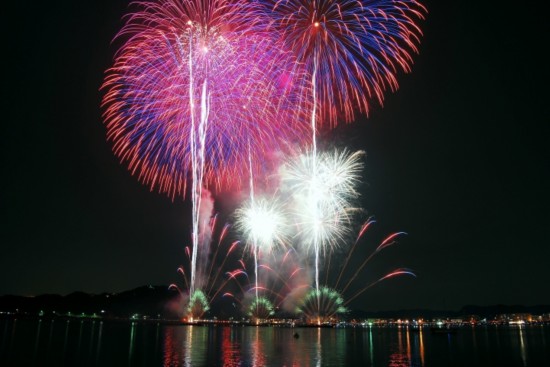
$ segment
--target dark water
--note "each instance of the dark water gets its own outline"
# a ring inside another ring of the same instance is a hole
[[[418,332],[402,328],[293,328],[226,326],[176,326],[151,323],[120,323],[107,321],[0,319],[0,366],[248,366],[550,366],[550,326],[495,327],[464,327],[455,334],[433,334],[428,330]],[[299,338],[293,337],[297,331]]]

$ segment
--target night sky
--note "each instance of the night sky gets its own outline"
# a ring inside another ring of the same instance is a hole
[[[375,256],[362,278],[367,283],[398,267],[412,268],[418,276],[390,279],[372,288],[350,306],[371,310],[424,308],[453,310],[467,304],[550,304],[550,271],[549,199],[550,177],[548,87],[548,60],[543,57],[549,34],[547,15],[542,9],[474,2],[427,0],[428,18],[421,25],[425,34],[411,74],[400,74],[400,90],[386,95],[385,107],[374,107],[369,116],[325,134],[333,145],[367,151],[361,205],[378,220],[374,229],[366,234],[362,254],[370,253],[385,235],[398,230],[409,233],[398,244]],[[101,117],[101,85],[105,69],[111,66],[116,45],[111,44],[127,8],[127,0],[25,2],[5,11],[3,94],[1,212],[0,294],[30,295],[82,291],[94,293],[123,291],[146,284],[165,285],[182,281],[175,269],[184,261],[183,247],[190,243],[190,204],[180,199],[172,200],[139,183],[111,152]],[[226,215],[230,200],[223,198],[218,203],[221,216]]]

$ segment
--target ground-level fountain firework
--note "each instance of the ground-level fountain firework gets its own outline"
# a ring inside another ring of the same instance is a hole
[[[157,0],[133,2],[133,10],[117,37],[124,41],[105,77],[103,105],[108,140],[112,141],[114,152],[142,182],[174,199],[180,197],[191,201],[190,246],[185,248],[188,264],[179,268],[185,282],[185,287],[178,287],[186,301],[181,310],[190,321],[202,317],[218,297],[233,297],[245,313],[258,320],[266,318],[282,308],[320,323],[346,311],[345,292],[374,254],[391,244],[398,234],[392,235],[375,250],[340,289],[341,272],[333,288],[323,284],[321,274],[328,271],[327,260],[339,248],[357,249],[352,234],[359,232],[358,239],[373,221],[355,229],[362,211],[356,203],[364,153],[343,149],[325,152],[318,148],[318,129],[335,127],[339,121],[351,122],[357,113],[367,113],[372,100],[382,103],[386,89],[397,90],[397,71],[409,72],[422,33],[415,21],[423,19],[426,9],[416,0],[381,0],[369,1],[327,0],[250,1],[246,0]],[[225,225],[215,246],[214,197],[230,189],[248,191],[248,200],[234,213],[234,230]],[[398,269],[371,284],[392,276],[412,273],[406,269]],[[235,237],[223,251],[228,231]]]
[[[336,291],[327,287],[322,286],[322,287],[314,289],[307,293],[297,310],[297,314],[302,314],[309,323],[318,325],[333,321],[337,318],[338,315],[346,313],[347,309],[343,306],[344,301],[341,295]]]

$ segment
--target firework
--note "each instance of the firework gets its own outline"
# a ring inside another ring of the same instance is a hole
[[[297,309],[296,312],[303,315],[306,319],[308,323],[316,324],[320,325],[326,322],[332,321],[338,314],[342,314],[347,312],[347,310],[344,306],[344,300],[338,292],[333,289],[324,286],[317,289],[313,289],[306,295],[301,304]]]
[[[383,103],[383,93],[388,87],[393,90],[397,89],[396,74],[398,69],[409,71],[412,60],[410,52],[415,52],[421,31],[413,21],[422,17],[426,9],[415,0],[392,1],[382,0],[363,2],[355,0],[266,0],[269,15],[273,18],[271,25],[281,36],[287,47],[293,51],[297,59],[310,72],[312,103],[310,122],[312,137],[310,165],[307,173],[308,191],[303,204],[311,246],[315,251],[316,289],[319,298],[319,251],[327,245],[341,239],[340,235],[346,227],[342,223],[348,220],[346,211],[332,209],[343,207],[347,202],[337,203],[332,198],[325,200],[316,190],[323,179],[318,170],[317,149],[316,136],[318,115],[332,127],[342,115],[345,121],[353,120],[355,106],[362,112],[368,112],[369,100],[374,98]]]
[[[237,221],[237,227],[243,235],[246,240],[247,245],[251,247],[253,251],[255,276],[255,299],[254,304],[258,307],[260,300],[259,296],[258,273],[258,262],[260,251],[267,252],[271,251],[276,244],[284,245],[284,238],[283,240],[285,226],[284,217],[279,204],[275,200],[270,201],[262,198],[255,200],[253,193],[253,185],[251,180],[251,198],[248,204],[241,207],[236,211]]]
[[[285,312],[294,313],[299,300],[307,293],[310,286],[310,280],[309,275],[301,264],[301,260],[295,249],[289,248],[284,252],[276,251],[262,254],[257,270],[257,276],[253,282],[241,276],[240,280],[244,282],[242,288],[246,290],[243,295],[243,302],[239,301],[245,314],[255,319],[265,319],[264,314],[265,304],[269,304],[272,308]],[[258,306],[258,310],[252,309]]]
[[[311,287],[304,297],[300,299],[296,307],[296,313],[300,314],[305,318],[308,323],[319,325],[328,322],[332,322],[339,316],[346,313],[348,310],[347,305],[370,288],[383,281],[397,276],[406,275],[417,277],[412,270],[405,268],[398,268],[375,280],[370,282],[364,283],[364,279],[352,292],[350,287],[372,258],[382,250],[396,243],[398,236],[406,234],[402,232],[398,232],[391,234],[384,239],[374,251],[357,265],[357,261],[351,259],[358,260],[356,250],[360,241],[366,230],[372,226],[375,222],[371,217],[360,228],[358,237],[354,244],[347,253],[346,259],[342,263],[338,263],[336,268],[332,270],[330,260],[325,267],[326,277],[324,285],[315,288]],[[336,278],[329,281],[329,274]],[[345,294],[349,294],[349,298],[343,299]]]
[[[282,182],[286,191],[293,197],[296,214],[300,219],[297,223],[304,243],[310,246],[313,242],[317,241],[325,247],[336,246],[343,237],[349,226],[344,225],[350,223],[352,213],[357,210],[352,203],[358,196],[357,187],[360,182],[360,175],[363,167],[362,160],[365,152],[359,151],[352,153],[346,150],[336,151],[318,154],[307,153],[288,161],[282,170]]]
[[[291,159],[280,169],[282,189],[279,198],[275,200],[255,199],[252,193],[250,202],[237,210],[237,227],[253,250],[256,280],[255,289],[257,300],[259,290],[267,288],[259,286],[258,260],[260,248],[265,253],[271,252],[274,244],[285,244],[285,235],[299,241],[299,247],[315,253],[315,280],[317,295],[321,295],[319,287],[319,270],[320,254],[328,252],[344,242],[350,233],[353,215],[358,209],[352,204],[359,194],[356,189],[360,179],[360,173],[363,166],[361,160],[364,153],[360,151],[352,153],[345,150],[320,154],[308,153]],[[291,226],[285,226],[283,221],[284,217],[290,217],[293,224],[294,233],[290,233]],[[253,185],[251,181],[251,192],[253,192]],[[288,257],[288,251],[284,258]]]
[[[143,182],[171,196],[185,195],[189,180],[192,203],[192,264],[190,284],[190,296],[195,290],[197,260],[207,243],[199,243],[200,223],[205,187],[236,184],[243,172],[242,158],[244,151],[259,157],[285,150],[306,131],[299,118],[301,108],[289,108],[296,100],[291,75],[297,74],[297,69],[289,66],[295,62],[271,36],[258,27],[261,23],[254,5],[243,0],[230,1],[222,0],[197,1],[189,0],[161,0],[157,2],[136,2],[137,11],[129,16],[119,36],[128,38],[116,55],[114,66],[108,71],[103,88],[107,91],[103,101],[108,139],[113,141],[113,150]],[[261,175],[266,168],[266,163],[254,167]]]
[[[255,298],[248,307],[246,312],[249,317],[257,323],[263,320],[267,319],[275,314],[273,304],[266,298],[264,297]]]
[[[282,206],[279,202],[273,199],[260,198],[253,201],[249,201],[236,210],[235,214],[236,218],[236,228],[241,233],[247,244],[257,246],[259,250],[268,252],[272,250],[275,245],[284,246],[287,226]]]
[[[151,187],[172,197],[185,194],[187,183],[195,172],[194,164],[201,168],[204,183],[216,187],[239,184],[246,170],[241,159],[250,148],[254,156],[260,158],[278,151],[287,152],[292,144],[302,141],[308,130],[301,116],[307,105],[295,92],[301,83],[295,83],[293,79],[303,79],[293,57],[267,32],[261,30],[258,25],[263,22],[254,6],[243,0],[230,1],[222,0],[199,1],[185,0],[164,0],[156,2],[139,2],[118,36],[127,40],[117,52],[113,68],[108,70],[103,88],[106,92],[103,102],[108,139],[112,141],[114,152],[140,180]],[[256,174],[263,174],[272,159],[267,159],[254,167]]]
[[[210,309],[208,299],[205,293],[201,290],[197,290],[192,293],[186,310],[190,321],[196,320],[201,318],[204,314],[206,312]]]
[[[338,275],[332,288],[337,290],[342,294],[350,294],[350,287],[362,272],[373,257],[388,247],[396,244],[399,237],[407,234],[404,232],[395,232],[385,237],[371,254],[363,259],[359,264],[353,260],[354,265],[350,268],[350,261],[354,256],[357,261],[356,250],[361,243],[361,240],[368,229],[372,227],[376,222],[373,218],[369,218],[361,227],[355,243],[351,247],[348,252],[345,260],[339,268],[339,271],[334,270]],[[375,285],[384,280],[402,275],[416,276],[412,270],[405,268],[397,268],[376,280],[359,285],[346,300],[344,305],[348,304],[360,295]],[[326,281],[328,285],[328,275],[330,271],[330,261],[326,269],[327,275]],[[341,283],[345,279],[347,280]]]
[[[183,278],[184,288],[180,289],[175,283],[169,287],[178,289],[185,304],[184,313],[185,318],[197,320],[210,309],[210,303],[217,301],[226,293],[231,294],[232,290],[239,289],[244,292],[240,283],[240,278],[248,278],[243,259],[244,246],[240,246],[240,241],[236,240],[229,241],[230,225],[226,223],[223,227],[217,225],[217,215],[209,223],[209,237],[208,244],[212,251],[201,259],[201,268],[198,274],[196,287],[192,288],[191,278],[193,266],[193,259],[190,247],[186,247],[185,251],[188,261],[177,269]]]
[[[374,99],[383,104],[385,90],[395,91],[398,87],[397,76],[398,71],[410,72],[413,54],[418,52],[417,46],[422,33],[416,22],[423,19],[426,12],[425,7],[415,0],[264,0],[269,15],[272,19],[271,24],[281,35],[287,47],[293,51],[299,61],[304,64],[313,77],[314,97],[321,107],[319,112],[322,122],[328,122],[332,126],[336,125],[338,119],[353,121],[355,108],[364,113],[368,113],[370,100]]]
[[[190,195],[192,202],[192,246],[188,252],[190,260],[189,282],[181,267],[189,293],[187,312],[191,318],[201,317],[209,308],[209,303],[228,282],[244,275],[248,278],[245,267],[222,273],[223,264],[213,271],[217,252],[209,260],[212,230],[207,225],[213,212],[213,200],[209,190],[242,185],[247,175],[250,183],[250,202],[237,211],[237,226],[254,253],[255,269],[255,318],[265,315],[273,304],[267,297],[259,297],[259,253],[270,254],[290,236],[284,219],[289,216],[296,225],[293,236],[307,252],[315,253],[315,288],[300,307],[303,313],[324,318],[344,311],[339,290],[319,286],[320,256],[336,248],[350,236],[355,206],[363,152],[318,153],[316,142],[317,118],[333,127],[339,120],[352,121],[355,109],[366,114],[372,99],[383,102],[385,90],[397,90],[396,73],[410,70],[421,32],[415,22],[423,18],[426,9],[415,0],[390,1],[312,0],[265,0],[261,2],[242,0],[160,0],[134,2],[136,11],[128,16],[118,37],[126,41],[116,54],[113,67],[108,70],[103,87],[104,121],[115,153],[143,183],[172,197]],[[273,157],[292,152],[293,147],[305,145],[307,133],[312,133],[311,152],[289,161],[283,170],[283,200],[268,201],[254,196],[254,180],[273,170],[278,162]],[[372,284],[397,275],[413,273],[407,269],[397,269]],[[382,242],[375,253],[392,244],[398,232]],[[370,255],[345,286],[344,292],[370,259]],[[223,274],[227,275],[213,296],[213,286]],[[309,304],[310,299],[316,299],[316,305]],[[238,245],[235,241],[228,253]],[[249,165],[243,164],[246,154]]]
[[[340,152],[336,151],[332,154],[328,153],[318,155],[314,152],[308,155],[303,155],[287,164],[283,171],[282,181],[287,186],[293,199],[297,218],[298,236],[301,241],[301,245],[313,250],[315,257],[315,281],[317,293],[319,294],[319,271],[320,253],[335,247],[344,240],[349,232],[352,214],[358,210],[352,204],[352,200],[359,195],[355,189],[359,181],[359,176],[362,165],[360,159],[364,153],[360,151],[350,154],[346,151]]]

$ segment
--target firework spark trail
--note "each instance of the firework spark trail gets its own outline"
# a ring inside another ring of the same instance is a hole
[[[344,305],[348,304],[360,295],[370,288],[382,281],[389,278],[400,275],[409,275],[415,277],[417,276],[409,269],[405,268],[399,268],[387,274],[381,278],[373,282],[360,290],[354,295],[350,298],[345,301]]]
[[[225,234],[229,225],[230,224],[226,223],[222,230],[222,231],[218,239],[218,242],[216,248],[212,257],[213,260],[217,258],[220,249],[224,234]],[[210,224],[210,233],[213,233],[215,229],[217,221],[217,214],[213,216],[213,217]],[[210,278],[212,274],[215,261],[210,261],[210,267],[207,273],[208,274],[208,278]],[[230,249],[228,253],[231,251]]]
[[[316,132],[316,110],[317,106],[316,87],[317,63],[317,58],[314,54],[314,66],[312,75],[313,101],[313,107],[311,115],[312,143],[312,162],[311,173],[312,183],[317,182],[317,161],[316,159],[317,155]],[[314,190],[314,185],[311,185],[308,199],[310,208],[315,208],[314,213],[314,221],[313,225],[315,230],[313,242],[315,254],[315,281],[317,292],[319,289],[319,242],[317,230],[317,223],[319,219],[317,216],[318,212],[318,202],[319,198]],[[318,303],[320,302],[318,297]]]
[[[378,246],[376,250],[367,257],[356,271],[353,276],[349,279],[347,283],[341,292],[345,292],[349,287],[361,271],[373,257],[383,249],[395,243],[396,242],[392,240],[397,236],[403,234],[407,234],[403,232],[399,232],[390,235]]]
[[[189,285],[186,274],[185,273],[183,267],[178,267],[177,271],[182,274],[182,278],[183,277],[186,288],[187,289],[189,289]]]
[[[216,249],[211,259],[210,264],[210,269],[207,274],[206,279],[208,280],[207,295],[211,300],[216,296],[212,296],[212,291],[217,282],[218,279],[221,274],[228,259],[230,254],[235,250],[240,243],[240,240],[233,241],[230,246],[222,260],[221,264],[216,264],[217,262],[219,252],[222,247],[222,242],[225,238],[229,230],[230,226],[227,222],[223,227],[218,239]],[[210,226],[211,228],[210,232],[213,233],[217,222],[217,215],[213,218]],[[218,265],[217,270],[213,276],[214,264]]]
[[[195,292],[196,268],[198,247],[207,245],[199,242],[199,234],[200,214],[202,198],[204,169],[205,163],[204,159],[206,135],[210,105],[207,86],[208,82],[208,73],[205,77],[201,88],[200,119],[198,134],[195,133],[195,128],[193,92],[193,85],[194,83],[192,75],[193,65],[191,46],[190,48],[189,55],[190,89],[190,94],[189,94],[191,110],[191,151],[192,160],[191,164],[192,174],[192,191],[191,195],[192,205],[192,240],[193,244],[190,295]],[[191,33],[191,40],[190,45],[192,45],[192,31]]]
[[[226,281],[227,284],[230,280],[235,280],[237,285],[239,288],[241,292],[241,294],[245,294],[246,292],[242,285],[237,281],[237,276],[242,275],[244,275],[247,279],[249,278],[247,272],[242,269],[237,269],[231,272],[227,272],[228,278]],[[224,287],[220,287],[220,291],[222,288]]]
[[[376,221],[371,218],[369,218],[362,226],[360,230],[356,240],[354,244],[348,253],[348,255],[345,260],[335,284],[335,288],[337,289],[344,271],[347,267],[347,265],[352,255],[353,254],[359,240],[365,232],[372,224],[376,222]],[[327,277],[329,272],[327,270]]]
[[[257,264],[257,268],[254,268],[255,274],[254,280],[251,278],[245,286],[247,290],[242,293],[248,298],[248,304],[245,308],[247,313],[253,311],[254,314],[259,314],[261,310],[252,310],[255,306],[262,307],[257,301],[264,298],[279,307],[293,291],[297,289],[311,287],[305,277],[299,279],[298,275],[302,269],[298,264],[299,258],[290,254],[296,254],[295,249],[289,248],[283,252],[277,251],[285,247],[279,248],[272,246],[276,237],[272,235],[273,231],[267,229],[265,237],[258,232],[256,236],[258,246],[254,246],[249,240],[254,237],[252,230],[262,231],[269,226],[269,222],[273,223],[271,213],[264,208],[270,208],[272,203],[262,198],[257,200],[254,208],[244,205],[236,211],[237,218],[235,227],[239,229],[244,239],[247,240],[251,263]],[[256,248],[261,249],[256,259],[252,258]],[[266,217],[255,223],[251,218]],[[245,264],[241,261],[241,267],[245,269]],[[267,222],[267,226],[258,224]]]
[[[331,260],[332,258],[330,255],[328,258],[327,266],[326,264],[326,269],[330,269],[331,264]],[[327,270],[325,273],[325,284],[329,283],[328,282],[329,273]]]
[[[259,300],[258,295],[258,250],[259,252],[258,245],[258,241],[257,237],[254,232],[252,235],[252,242],[254,257],[255,281],[255,296],[256,312],[258,312],[258,304]],[[252,170],[252,157],[250,149],[250,139],[248,142],[249,149],[248,150],[249,171],[249,180],[250,200],[251,206],[254,207],[254,178]]]
[[[218,269],[214,277],[211,277],[212,273],[212,267],[208,277],[209,280],[210,278],[210,288],[208,289],[208,293],[210,296],[212,289],[216,283],[227,261],[229,254],[231,254],[236,247],[240,242],[241,241],[234,241],[227,252],[226,257],[225,255],[222,262],[218,267]],[[217,254],[213,256],[212,262],[212,266],[213,266],[216,261],[217,257]]]
[[[176,284],[173,283],[168,286],[169,291],[171,289],[175,289],[179,292],[180,296],[182,293],[180,289]]]
[[[278,295],[282,294],[283,290],[286,288],[289,292],[292,291],[292,288],[279,272],[274,270],[274,269],[267,265],[263,264],[262,263],[259,267],[267,270],[273,274],[275,275],[276,279],[280,281],[282,283],[281,288],[279,291],[272,290],[272,292],[278,294]],[[288,279],[290,279],[300,270],[302,269],[299,268],[292,272]],[[274,284],[273,287],[271,288],[274,288]],[[256,287],[258,287],[257,284]]]
[[[275,280],[270,286],[261,287],[265,290],[274,295],[278,298],[278,302],[274,302],[278,308],[285,300],[287,295],[291,293],[294,290],[305,287],[309,287],[309,284],[289,284],[289,280],[290,281],[303,269],[298,267],[291,272],[286,279],[281,274],[285,272],[281,270],[276,271],[268,265],[262,264],[260,268],[268,270],[270,274],[275,275]],[[276,290],[277,282],[278,280],[281,284],[280,287]]]
[[[231,281],[235,279],[237,275],[243,275],[247,276],[246,272],[243,271],[239,269],[237,270],[231,274],[231,276],[224,280],[224,282],[218,287],[216,291],[210,298],[211,299],[215,299],[216,297],[227,284]],[[241,291],[245,291],[242,288],[241,286]],[[237,281],[237,285],[238,283],[240,288],[240,285]]]
[[[209,260],[210,270],[206,273],[200,273],[204,275],[203,282],[196,287],[193,293],[189,292],[190,286],[186,273],[191,268],[192,257],[188,245],[186,248],[187,264],[178,268],[178,273],[182,274],[186,286],[184,294],[180,288],[172,283],[169,288],[176,288],[184,299],[188,297],[187,305],[185,309],[189,320],[200,318],[210,307],[210,303],[214,301],[230,282],[238,286],[244,295],[245,292],[239,279],[242,275],[248,279],[248,275],[244,268],[245,264],[242,260],[242,253],[237,252],[243,249],[239,248],[240,240],[231,241],[225,241],[230,226],[227,222],[220,230],[217,230],[218,218],[217,214],[211,217],[207,230],[201,233],[200,239],[206,243],[217,242],[218,245]],[[226,266],[231,259],[232,254],[239,257],[238,263],[241,267],[227,272]],[[218,235],[217,241],[213,241],[209,236],[215,233]],[[225,279],[221,279],[221,274],[225,274]],[[214,264],[218,266],[214,272]]]
[[[275,261],[274,266],[262,265],[261,266],[273,273],[276,277],[271,284],[271,288],[275,291],[274,293],[280,295],[280,299],[277,301],[276,306],[279,307],[285,302],[287,297],[297,290],[310,287],[309,281],[305,281],[306,275],[301,279],[297,277],[303,273],[304,268],[300,266],[299,255],[293,247],[290,247],[285,253],[281,262],[279,257],[274,253],[273,261]],[[280,287],[278,287],[277,281],[280,281]],[[283,275],[284,273],[286,276],[286,280]],[[292,254],[295,256],[290,256]]]

